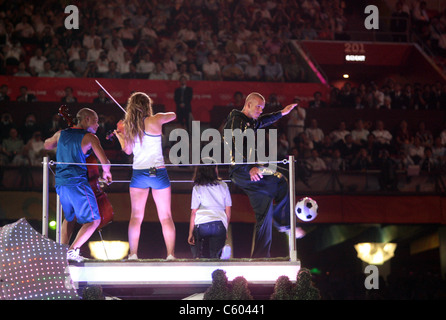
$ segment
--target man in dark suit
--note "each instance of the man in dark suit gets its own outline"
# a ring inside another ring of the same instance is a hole
[[[179,79],[181,86],[175,89],[174,95],[174,99],[176,104],[176,111],[178,122],[182,125],[186,125],[186,128],[189,129],[190,123],[189,118],[192,112],[191,109],[191,103],[193,95],[193,91],[192,87],[187,86],[187,81],[186,77],[182,76]]]

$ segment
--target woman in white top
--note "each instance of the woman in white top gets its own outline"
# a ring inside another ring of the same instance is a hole
[[[194,258],[201,258],[205,257],[212,258],[220,258],[227,236],[228,224],[230,220],[232,202],[229,190],[227,184],[218,177],[217,165],[207,164],[195,168],[194,185],[192,192],[190,224],[188,242],[191,246],[192,253]],[[209,254],[204,253],[205,242],[208,242]]]
[[[158,216],[161,223],[163,235],[167,250],[167,259],[174,259],[175,237],[175,227],[171,213],[171,192],[170,181],[165,167],[162,151],[162,125],[175,119],[176,115],[172,112],[152,114],[152,100],[146,93],[136,92],[129,97],[126,109],[126,115],[124,121],[124,132],[114,130],[123,150],[127,155],[134,154],[132,177],[130,184],[131,214],[128,231],[130,251],[128,259],[138,259],[137,255],[141,226],[150,189],[152,189],[152,194],[157,208]]]

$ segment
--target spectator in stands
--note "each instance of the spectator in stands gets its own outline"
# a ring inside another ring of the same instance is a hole
[[[131,19],[125,19],[123,23],[123,27],[119,29],[118,33],[118,37],[122,40],[123,45],[131,47],[135,45],[136,43],[136,31],[132,25],[131,23]]]
[[[122,46],[117,38],[113,39],[112,40],[112,45],[110,49],[109,49],[107,53],[107,57],[109,61],[114,61],[119,64],[120,63],[124,60],[124,52],[126,52],[126,49]]]
[[[229,106],[235,108],[239,108],[243,107],[244,103],[244,97],[242,92],[238,91],[235,91],[233,95],[233,101],[229,102],[228,105]]]
[[[317,149],[320,156],[324,161],[328,164],[330,160],[333,156],[334,147],[331,141],[331,138],[327,135],[326,134],[320,145],[316,145],[315,148]]]
[[[196,33],[193,28],[193,23],[190,19],[185,25],[181,26],[181,21],[180,24],[180,28],[178,34],[178,38],[182,41],[187,44],[189,48],[193,48],[195,47],[197,42],[197,38]]]
[[[223,67],[222,72],[222,76],[223,80],[234,81],[243,80],[244,78],[244,71],[242,67],[236,63],[236,58],[235,54],[231,54],[228,59],[228,64]]]
[[[368,154],[367,149],[363,148],[361,148],[357,153],[350,163],[349,169],[353,170],[366,171],[373,168],[373,162],[372,157]]]
[[[293,140],[294,144],[302,158],[307,158],[311,156],[311,152],[314,148],[314,144],[313,143],[304,132],[300,132]]]
[[[95,61],[89,61],[88,64],[87,68],[84,73],[83,76],[85,78],[96,78],[102,75],[98,74],[97,65]]]
[[[97,68],[97,72],[102,76],[108,72],[109,70],[109,62],[110,62],[105,51],[102,51],[100,54],[99,58],[96,61]]]
[[[258,58],[256,54],[251,54],[250,57],[250,61],[246,66],[244,70],[244,76],[245,80],[252,81],[261,81],[263,78],[263,71],[262,67],[258,64]]]
[[[172,61],[171,55],[169,52],[165,52],[163,57],[162,64],[163,68],[163,72],[171,79],[172,74],[177,70],[177,66],[173,60]]]
[[[392,37],[394,42],[407,42],[408,27],[410,20],[409,14],[403,10],[403,5],[402,1],[396,1],[395,9],[392,13],[391,17],[391,26],[390,28],[392,32]]]
[[[74,73],[70,70],[69,70],[67,65],[65,62],[61,62],[58,66],[58,70],[54,76],[56,77],[67,78],[73,78],[75,77]]]
[[[54,77],[55,73],[52,69],[51,71],[51,63],[49,61],[45,61],[44,63],[44,67],[43,71],[39,72],[38,77]]]
[[[318,123],[317,119],[312,118],[314,119],[311,119],[310,126],[305,129],[305,132],[309,139],[312,141],[315,148],[318,149],[322,143],[324,139],[324,133],[322,129],[318,127]]]
[[[82,77],[88,67],[87,52],[84,48],[82,48],[78,51],[77,58],[73,59],[69,65],[72,65],[73,74],[77,77]]]
[[[437,109],[437,105],[436,98],[434,91],[431,89],[431,85],[429,84],[425,84],[423,87],[422,93],[421,93],[424,104],[425,102],[424,108],[429,110]]]
[[[231,33],[231,37],[225,42],[225,49],[226,53],[231,54],[236,54],[240,52],[240,48],[243,42],[243,41],[238,38],[238,33],[234,31],[234,32]]]
[[[140,36],[141,40],[147,41],[147,43],[151,46],[155,45],[157,40],[158,40],[158,36],[155,30],[154,30],[152,22],[150,18],[145,21],[145,24],[140,31]]]
[[[93,103],[103,104],[112,103],[111,99],[108,97],[104,91],[105,90],[99,89],[97,93],[98,93],[98,95],[97,97],[93,99]]]
[[[412,22],[416,31],[420,32],[424,27],[428,27],[430,22],[430,18],[427,9],[427,5],[426,1],[418,1],[420,2],[415,2],[414,6],[412,10]]]
[[[190,80],[197,81],[203,80],[203,76],[201,71],[199,71],[195,63],[191,63],[190,65],[189,63],[189,70]]]
[[[344,141],[345,136],[348,134],[350,134],[350,131],[346,129],[346,125],[345,121],[341,121],[339,124],[338,128],[332,131],[331,131],[329,135],[333,144],[337,144],[340,141]]]
[[[420,138],[420,141],[423,146],[427,147],[429,146],[430,148],[433,144],[433,136],[430,130],[426,129],[426,125],[424,121],[420,121],[418,125],[418,128],[415,134],[415,136]]]
[[[87,59],[89,62],[92,61],[97,61],[104,50],[102,46],[102,40],[99,38],[95,38],[93,43],[93,47],[92,48],[88,48],[87,55]]]
[[[77,99],[74,95],[73,93],[73,89],[70,87],[66,87],[65,90],[65,95],[61,100],[62,103],[77,103],[78,100]]]
[[[368,130],[364,127],[364,123],[362,119],[357,119],[355,122],[355,127],[351,132],[352,138],[354,143],[359,146],[360,145],[365,145],[367,138],[369,134],[369,130]]]
[[[436,172],[438,168],[440,163],[437,158],[433,157],[433,152],[431,147],[426,147],[424,150],[424,154],[423,158],[420,163],[420,169],[421,171],[430,172]]]
[[[12,115],[8,112],[3,112],[5,113],[2,113],[0,121],[0,141],[8,137],[11,128],[16,127],[16,124],[14,123]]]
[[[35,76],[42,72],[44,68],[44,62],[46,61],[46,57],[43,56],[43,54],[42,49],[38,47],[35,51],[35,53],[30,59],[28,65],[29,70],[32,75]]]
[[[204,62],[202,67],[204,80],[220,80],[222,79],[220,66],[219,65],[216,61],[215,59],[215,55],[211,52],[207,54],[207,61]]]
[[[110,78],[117,79],[121,78],[121,75],[119,71],[118,72],[117,63],[114,61],[109,61],[108,71],[102,76],[105,78]]]
[[[342,157],[342,155],[339,149],[338,148],[334,148],[333,150],[332,157],[327,161],[329,161],[329,165],[328,168],[333,171],[345,171],[347,167],[347,165],[345,161]]]
[[[42,161],[42,159],[47,153],[45,149],[44,148],[44,143],[42,139],[42,133],[39,131],[35,131],[32,136],[25,145],[24,148],[24,156],[28,159],[31,166],[40,166]]]
[[[402,120],[396,133],[395,137],[396,151],[407,151],[409,146],[413,143],[413,137],[409,130],[407,121],[406,120]]]
[[[13,44],[8,42],[4,44],[3,49],[2,47],[3,57],[6,65],[14,66],[18,65],[20,61],[24,61],[24,56],[25,58],[26,53],[22,47],[18,44],[17,45],[17,41],[13,38],[12,40],[15,41],[16,45]]]
[[[17,98],[16,101],[21,102],[36,102],[37,100],[36,96],[34,94],[30,93],[28,93],[28,88],[25,86],[21,86],[20,89],[20,94]]]
[[[347,108],[353,108],[354,104],[354,96],[352,92],[352,87],[350,82],[349,82],[344,83],[344,84],[339,92],[337,97],[339,101],[340,105],[340,107]]]
[[[265,67],[264,74],[265,72],[265,80],[268,81],[279,82],[283,82],[284,80],[284,76],[283,69],[281,64],[277,59],[277,55],[273,54],[272,53],[269,58],[268,62]]]
[[[102,40],[100,36],[96,34],[96,32],[95,28],[86,28],[83,35],[82,42],[82,46],[88,51],[94,48],[98,48],[97,44],[98,45],[101,46],[102,44]],[[99,55],[99,51],[97,56],[95,57],[90,60],[88,61],[92,61],[97,59]]]
[[[20,63],[19,61],[18,69],[14,74],[14,76],[19,77],[29,77],[32,75],[26,70],[26,66],[25,62],[21,61]]]
[[[171,79],[172,80],[181,80],[179,79],[183,77],[187,80],[190,80],[190,76],[188,71],[187,68],[187,64],[185,63],[181,63],[178,69],[172,74]]]
[[[380,189],[383,191],[396,191],[398,182],[396,171],[397,166],[394,160],[390,156],[389,150],[384,149],[380,150],[380,151],[377,163],[377,166],[380,171],[379,179]]]
[[[319,155],[317,149],[312,149],[311,151],[311,155],[310,157],[306,159],[306,163],[310,166],[312,171],[315,172],[319,171],[323,171],[327,170],[327,166],[323,159],[319,157]]]
[[[78,60],[80,57],[79,53],[82,49],[83,50],[85,51],[85,55],[86,57],[86,49],[82,47],[80,41],[76,39],[77,40],[73,40],[70,47],[67,51],[68,60],[69,64],[76,60]]]
[[[118,71],[119,71],[121,75],[123,75],[129,72],[130,72],[130,65],[133,61],[132,54],[127,50],[126,50],[123,55],[123,60],[117,62],[118,67]]]
[[[176,88],[174,94],[174,99],[176,106],[176,111],[177,119],[180,124],[184,126],[188,129],[190,128],[190,121],[192,114],[192,109],[191,104],[193,97],[193,88],[187,85],[187,77],[181,76],[179,80],[180,82],[180,87]]]
[[[305,131],[305,127],[306,111],[304,108],[299,105],[291,111],[290,114],[287,124],[287,134],[288,140],[291,144],[291,148],[296,147],[294,140],[298,135],[300,133]],[[295,99],[294,103],[299,103]]]
[[[380,109],[388,110],[391,110],[392,105],[392,101],[390,96],[386,95],[384,97],[384,101],[382,107],[381,105]]]
[[[443,163],[445,160],[446,152],[446,148],[443,146],[440,135],[437,137],[436,137],[434,141],[434,146],[433,144],[432,149],[433,157],[435,158],[441,163]]]
[[[280,101],[279,101],[276,93],[272,93],[268,96],[268,100],[266,102],[265,107],[272,111],[281,110],[283,107]]]
[[[26,115],[25,120],[23,124],[19,129],[19,134],[20,136],[23,140],[25,144],[31,139],[35,132],[40,131],[41,131],[41,126],[37,121],[36,116],[34,113],[30,113]]]
[[[325,108],[327,107],[327,103],[326,102],[322,100],[322,95],[320,91],[316,91],[313,95],[313,101],[312,99],[309,103],[309,108]]]
[[[390,92],[390,96],[392,100],[392,109],[403,109],[403,92],[401,88],[401,84],[397,82],[394,87],[392,91]]]
[[[382,147],[388,147],[392,141],[393,135],[385,128],[384,124],[385,123],[381,120],[376,121],[376,122],[375,130],[371,131],[376,138],[376,142]]]
[[[167,80],[169,79],[167,75],[163,70],[163,66],[162,66],[161,62],[157,62],[155,66],[155,70],[149,75],[149,79],[154,80]]]
[[[65,121],[63,121],[61,117],[58,113],[54,113],[56,114],[53,114],[50,121],[44,124],[43,132],[44,138],[46,138],[50,137],[56,133],[58,131],[65,127],[66,125]]]
[[[339,140],[339,143],[335,146],[340,150],[342,158],[346,161],[347,165],[349,165],[354,157],[355,157],[359,150],[359,147],[353,141],[352,135],[351,134],[347,134],[346,136],[345,134],[344,140]]]
[[[8,86],[6,84],[2,84],[0,87],[0,102],[6,102],[10,101],[10,98],[8,94]]]
[[[25,14],[21,17],[21,21],[20,22],[16,24],[14,32],[16,36],[24,42],[32,42],[32,37],[34,36],[35,32],[35,31],[29,20],[29,16]]]
[[[15,165],[20,165],[25,164],[25,159],[23,155],[24,141],[20,137],[18,132],[16,128],[11,128],[9,132],[9,138],[3,139],[0,151],[0,161],[2,165],[6,165],[10,164]]]
[[[283,66],[284,76],[286,82],[304,82],[305,80],[306,75],[304,70],[299,64],[297,60],[297,56],[294,54],[290,54]]]
[[[409,145],[407,154],[415,165],[419,165],[421,161],[424,156],[424,151],[425,147],[423,146],[419,137],[415,135],[413,142],[413,144]]]
[[[401,108],[404,109],[412,109],[413,107],[413,99],[412,86],[409,84],[405,84],[402,97],[401,100]]]

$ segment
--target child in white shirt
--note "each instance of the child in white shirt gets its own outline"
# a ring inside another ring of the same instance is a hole
[[[232,202],[230,193],[227,184],[218,177],[218,171],[217,166],[208,164],[197,167],[195,171],[194,184],[192,192],[190,224],[188,242],[191,246],[192,253],[194,258],[201,258],[205,257],[214,258],[220,258],[227,236],[228,224],[230,220]],[[209,254],[204,253],[205,245],[209,247]]]

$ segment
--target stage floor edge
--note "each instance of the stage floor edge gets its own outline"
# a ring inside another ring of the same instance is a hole
[[[229,281],[240,276],[244,277],[250,284],[273,285],[280,276],[287,276],[294,283],[301,266],[300,261],[245,261],[241,262],[228,260],[216,261],[172,261],[154,262],[141,260],[103,261],[87,261],[80,263],[75,263],[68,266],[71,280],[75,285],[82,286],[92,285],[111,286],[170,286],[193,285],[200,286],[212,284],[212,273],[218,269],[224,270]]]

